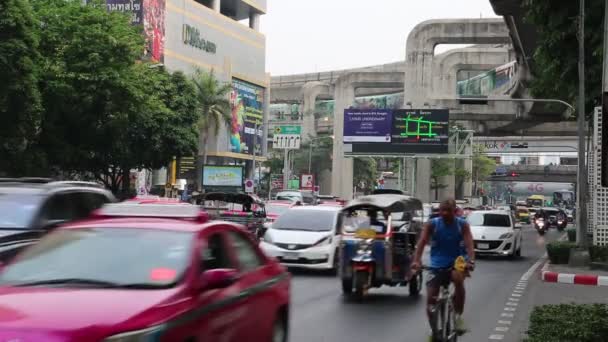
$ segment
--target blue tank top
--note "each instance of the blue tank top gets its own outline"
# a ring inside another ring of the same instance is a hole
[[[431,268],[448,268],[453,266],[455,260],[458,256],[465,255],[464,243],[462,229],[465,223],[465,220],[461,218],[455,217],[454,222],[449,225],[439,216],[431,221],[433,231],[431,239]]]

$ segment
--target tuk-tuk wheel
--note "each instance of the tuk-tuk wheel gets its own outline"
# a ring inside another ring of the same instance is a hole
[[[417,275],[416,275],[410,280],[409,285],[409,292],[410,296],[418,296],[420,293],[422,289],[423,279],[423,273],[419,271]]]
[[[344,295],[348,295],[352,294],[353,285],[352,283],[352,279],[348,278],[342,278],[342,291]]]

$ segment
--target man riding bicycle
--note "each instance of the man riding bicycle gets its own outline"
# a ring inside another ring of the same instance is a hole
[[[455,216],[456,204],[454,200],[450,199],[441,203],[439,210],[440,215],[425,224],[421,237],[417,245],[415,257],[412,266],[413,274],[421,269],[421,258],[425,247],[430,241],[431,245],[431,269],[427,283],[427,314],[431,323],[432,317],[431,309],[435,304],[441,285],[451,281],[454,285],[454,307],[456,314],[456,331],[462,333],[466,331],[462,316],[465,300],[465,292],[464,281],[467,273],[454,270],[454,263],[459,256],[464,256],[468,261],[467,269],[473,271],[475,262],[474,244],[469,224],[463,219]]]

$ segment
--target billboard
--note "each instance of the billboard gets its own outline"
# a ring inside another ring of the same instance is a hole
[[[230,100],[231,104],[230,150],[230,152],[253,155],[254,148],[256,151],[256,155],[261,155],[264,142],[263,129],[263,120],[264,88],[237,79],[233,79],[232,84],[232,88]],[[257,133],[254,131],[257,123]]]
[[[228,187],[237,188],[242,188],[244,180],[244,168],[241,166],[227,166],[205,165],[203,169],[203,186],[206,188],[223,188]]]
[[[344,135],[345,153],[354,155],[361,154],[437,154],[448,153],[449,129],[449,109],[423,109],[371,110],[345,109],[344,114]]]
[[[134,25],[143,25],[143,29],[145,36],[146,45],[144,55],[153,62],[159,63],[163,63],[164,59],[165,23],[165,0],[106,0],[106,6],[109,11],[115,11],[128,13],[131,17],[131,23]]]

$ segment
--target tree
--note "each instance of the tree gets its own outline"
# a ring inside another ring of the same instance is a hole
[[[435,200],[438,200],[439,194],[439,190],[447,187],[446,184],[441,183],[441,178],[449,176],[454,174],[454,159],[443,159],[433,159],[431,163],[431,188],[435,193]]]
[[[535,25],[537,37],[537,45],[533,57],[533,63],[536,67],[532,68],[534,76],[531,85],[532,94],[536,97],[563,99],[570,103],[576,103],[578,95],[578,81],[578,71],[577,67],[578,57],[578,40],[577,36],[578,26],[579,1],[563,1],[525,0],[526,21]],[[599,101],[602,89],[603,47],[603,34],[604,0],[586,0],[585,34],[585,63],[587,96],[586,101],[586,108],[593,108]]]
[[[34,149],[41,119],[40,94],[37,85],[37,69],[35,64],[39,62],[38,47],[39,38],[36,34],[36,21],[33,15],[32,8],[27,0],[5,0],[0,2],[0,174],[5,173],[9,175],[21,175],[39,169],[33,165],[34,161],[44,159],[32,149]]]
[[[203,135],[202,148],[203,153],[202,158],[197,158],[197,187],[200,192],[202,184],[202,166],[207,163],[207,144],[210,136],[217,136],[220,128],[223,124],[230,128],[231,118],[231,112],[230,103],[226,96],[231,90],[231,84],[220,84],[218,80],[214,77],[213,71],[207,72],[197,70],[193,78],[196,88],[196,97],[198,101],[197,113],[199,118],[198,125],[200,131]]]
[[[354,185],[361,189],[366,193],[374,189],[378,176],[377,163],[375,159],[371,158],[355,158],[353,165],[354,181]]]
[[[181,73],[170,74],[162,68],[153,68],[139,60],[144,49],[144,40],[139,29],[131,24],[128,15],[108,11],[102,2],[92,2],[83,6],[80,0],[40,0],[35,2],[35,11],[40,23],[40,48],[44,62],[41,66],[41,87],[44,110],[40,136],[40,145],[48,154],[51,165],[63,172],[75,173],[101,181],[113,191],[129,192],[129,172],[133,169],[150,169],[165,166],[173,156],[192,153],[196,149],[198,138],[194,85]]]
[[[487,179],[496,169],[496,160],[489,158],[484,154],[485,151],[482,145],[475,145],[473,153],[473,168],[472,172],[473,186],[473,194],[477,196],[478,190],[478,182]]]

